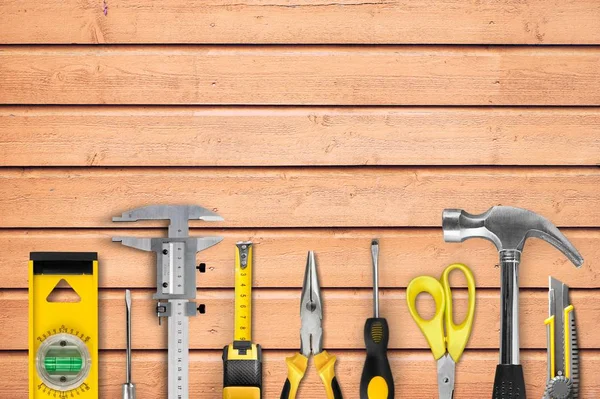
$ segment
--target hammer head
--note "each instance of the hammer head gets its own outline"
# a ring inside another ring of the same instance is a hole
[[[580,267],[583,262],[582,256],[565,236],[547,219],[533,212],[519,208],[504,206],[494,206],[484,213],[479,215],[473,215],[458,209],[447,209],[443,211],[443,224],[444,241],[449,242],[460,242],[473,237],[484,238],[494,243],[499,251],[512,250],[522,251],[527,237],[537,237],[549,243],[562,252],[575,266]]]

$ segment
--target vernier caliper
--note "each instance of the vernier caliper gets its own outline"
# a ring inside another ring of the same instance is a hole
[[[195,316],[197,311],[195,302],[189,301],[196,298],[196,253],[206,249],[220,242],[223,237],[189,237],[189,220],[219,221],[223,220],[218,214],[198,206],[156,206],[143,207],[124,212],[121,217],[114,217],[113,222],[145,220],[170,220],[167,238],[113,237],[112,241],[119,242],[126,246],[146,251],[154,251],[157,255],[157,291],[152,297],[158,301],[157,317],[168,317],[168,399],[188,399],[189,359],[189,317]]]

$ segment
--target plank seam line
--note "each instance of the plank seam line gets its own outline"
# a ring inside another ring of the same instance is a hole
[[[0,112],[4,108],[37,108],[42,109],[46,108],[73,109],[81,108],[122,109],[177,109],[181,108],[194,109],[250,109],[285,110],[296,109],[337,111],[342,110],[387,110],[391,111],[406,110],[436,109],[443,110],[469,110],[474,111],[496,109],[525,111],[529,110],[534,111],[553,110],[557,111],[566,110],[583,110],[596,111],[600,110],[600,105],[541,105],[537,106],[525,105],[494,105],[484,104],[468,105],[444,104],[434,105],[429,104],[417,105],[400,105],[396,104],[386,105],[352,105],[344,104],[336,105],[284,104],[280,105],[268,104],[217,104],[213,105],[209,104],[89,104],[64,103],[58,104],[32,104],[25,103],[13,104],[1,103]]]
[[[20,48],[27,49],[34,49],[47,48],[58,49],[62,48],[69,49],[87,49],[94,48],[98,49],[161,48],[170,49],[179,48],[183,49],[209,47],[228,49],[239,49],[266,48],[273,49],[284,48],[307,49],[314,48],[325,49],[329,48],[350,49],[360,48],[373,49],[387,49],[391,48],[414,49],[482,49],[486,50],[503,49],[538,49],[542,50],[561,49],[596,49],[600,46],[600,42],[596,43],[495,43],[456,43],[444,42],[436,43],[432,42],[426,43],[372,43],[368,42],[348,43],[248,43],[203,42],[193,43],[184,42],[154,43],[28,43],[0,42],[0,52],[3,48],[12,49]]]
[[[340,227],[318,226],[311,226],[305,227],[301,226],[281,227],[277,226],[255,227],[211,227],[207,226],[203,227],[194,225],[190,227],[190,231],[200,233],[208,231],[241,231],[258,232],[262,231],[295,233],[300,232],[315,233],[335,231],[349,233],[354,230],[360,233],[378,231],[396,231],[402,234],[413,233],[430,234],[434,232],[439,233],[442,226],[344,226]],[[159,231],[164,231],[168,225],[160,226],[153,225],[143,226],[138,225],[124,226],[121,224],[115,224],[115,226],[82,227],[78,226],[72,227],[4,227],[0,227],[0,234],[4,233],[23,232],[34,232],[63,233],[68,231],[88,234],[95,231],[104,232],[113,230],[120,231],[132,230],[133,231],[147,231],[150,237],[150,232]],[[558,226],[561,230],[574,231],[586,231],[592,234],[596,234],[600,232],[600,227],[577,226],[565,227]]]
[[[322,290],[332,293],[343,291],[359,291],[360,293],[371,294],[373,288],[366,286],[321,286]],[[294,292],[301,291],[302,286],[267,286],[255,286],[252,291],[266,293],[273,293],[289,291]],[[202,291],[207,290],[218,293],[233,293],[234,286],[200,286],[196,288],[200,296],[196,298],[196,302],[208,299],[201,296]],[[520,292],[533,293],[548,293],[548,287],[526,287],[520,286]],[[399,292],[406,291],[406,286],[380,286],[381,293],[390,292]],[[600,292],[600,287],[570,287],[570,292]],[[18,293],[22,291],[27,291],[29,287],[0,287],[0,294],[9,292],[14,293]],[[499,294],[500,287],[487,287],[477,287],[477,292],[487,294]],[[99,292],[110,294],[121,292],[126,288],[118,287],[99,287]],[[144,287],[129,287],[133,293],[147,292],[149,293],[156,290],[156,286],[146,286]],[[464,287],[452,287],[452,292],[467,293],[468,289]],[[144,300],[153,300],[149,297]]]
[[[338,170],[342,171],[353,170],[374,170],[382,169],[396,171],[412,171],[417,169],[443,172],[449,170],[453,172],[460,171],[466,172],[489,169],[500,170],[506,170],[529,171],[533,169],[540,170],[554,170],[558,169],[573,170],[577,169],[586,170],[594,170],[600,167],[600,163],[593,165],[514,165],[510,164],[502,165],[474,165],[470,164],[456,165],[433,165],[429,164],[417,165],[303,165],[292,165],[270,166],[259,165],[213,166],[191,166],[169,165],[133,166],[99,165],[95,166],[85,165],[66,166],[62,165],[38,166],[0,166],[0,171],[18,171],[22,172],[48,170],[78,170],[101,171],[99,170],[128,172],[137,170],[154,171],[168,170],[173,171],[196,171],[200,170],[213,171],[222,171],[227,169],[261,171],[270,172],[280,170],[312,170],[333,171]]]
[[[277,231],[281,230],[290,231],[309,231],[330,230],[344,232],[352,230],[404,230],[408,231],[415,230],[424,230],[439,231],[442,226],[419,226],[414,226],[282,226],[268,226],[264,227],[258,226],[228,226],[212,227],[208,226],[204,227],[196,226],[191,227],[191,230],[200,233],[208,230],[219,231],[236,231],[240,230],[259,231]],[[133,227],[117,226],[87,226],[89,227],[75,226],[48,227],[40,226],[6,226],[0,227],[0,232],[25,231],[52,231],[61,232],[73,230],[78,230],[86,232],[95,231],[113,230],[126,231],[126,230],[151,231],[164,230],[167,226],[157,228],[156,224],[150,224],[146,227],[140,226]],[[582,226],[556,225],[562,230],[599,232],[600,226]]]
[[[59,102],[53,103],[16,103],[7,102],[0,103],[0,107],[103,107],[107,106],[112,107],[190,107],[233,108],[318,108],[391,108],[397,109],[408,108],[434,108],[477,109],[509,108],[520,109],[596,109],[600,107],[600,103],[566,104],[554,103],[544,104],[540,103],[520,104],[496,104],[492,105],[475,103],[457,104],[397,104],[391,103],[387,104],[369,103],[344,104],[330,103],[316,103],[312,104],[292,103],[281,104],[263,103],[202,103],[198,104],[190,103],[112,103],[108,104],[104,103],[63,103]]]
[[[431,353],[430,348],[408,348],[404,349],[394,348],[390,348],[388,352],[404,353],[408,352],[427,353]],[[490,353],[497,353],[499,348],[473,348],[467,347],[464,352],[477,353],[475,352]],[[133,349],[133,352],[138,353],[159,354],[166,353],[168,349]],[[190,353],[209,353],[222,354],[222,349],[217,348],[213,349],[190,349]],[[0,353],[9,354],[28,354],[28,349],[0,349]],[[263,348],[264,352],[275,353],[279,352],[286,353],[290,351],[298,351],[297,347],[286,349],[275,349]],[[580,349],[580,353],[600,355],[600,348],[587,348]],[[364,349],[352,348],[331,348],[333,349],[360,354],[364,353]],[[125,354],[125,349],[99,349],[100,352],[105,354],[114,353]],[[546,348],[520,348],[520,352],[546,352]]]

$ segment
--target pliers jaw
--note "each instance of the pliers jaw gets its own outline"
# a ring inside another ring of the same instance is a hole
[[[300,332],[301,340],[301,353],[307,357],[321,353],[323,350],[323,337],[322,322],[323,314],[320,288],[318,278],[314,251],[309,251],[308,256],[302,293],[300,313],[301,319],[301,328]]]

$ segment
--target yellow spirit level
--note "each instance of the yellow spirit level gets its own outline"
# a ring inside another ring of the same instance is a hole
[[[251,300],[252,278],[253,247],[251,242],[238,242],[236,246],[235,269],[235,312],[234,342],[224,348],[223,358],[224,366],[224,380],[223,399],[260,399],[262,395],[262,353],[260,345],[251,343]]]
[[[70,398],[98,399],[98,283],[97,274],[98,266],[97,253],[59,252],[35,252],[30,254],[29,271],[29,399],[53,398],[64,399]],[[53,302],[50,297],[54,290],[63,288],[63,281],[67,283],[78,296],[77,300]]]

